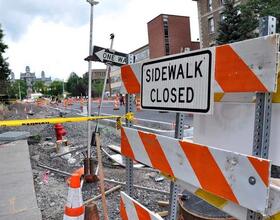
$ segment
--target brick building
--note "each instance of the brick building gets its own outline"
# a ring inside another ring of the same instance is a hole
[[[156,17],[147,23],[149,43],[129,53],[134,55],[134,62],[142,62],[150,59],[178,53],[182,52],[186,50],[192,50],[199,49],[201,43],[191,41],[190,19],[186,16],[169,15],[165,14],[161,14]],[[120,68],[112,68],[111,79],[112,94],[120,93],[121,81],[120,72]]]
[[[215,40],[217,35],[218,25],[220,20],[223,19],[224,1],[225,0],[192,0],[197,2],[198,10],[198,15],[200,30],[200,47],[202,48],[212,46],[216,44]],[[241,3],[243,3],[247,0],[235,0],[235,4],[237,5]]]
[[[186,50],[192,50],[199,49],[199,42],[191,42],[190,18],[186,16],[169,15],[165,14],[160,14],[160,15],[151,20],[147,25],[148,27],[149,49],[150,54],[150,58],[154,58],[163,56],[173,54],[179,53]]]

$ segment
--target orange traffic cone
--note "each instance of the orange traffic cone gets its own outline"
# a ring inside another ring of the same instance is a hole
[[[137,111],[141,111],[141,104],[140,97],[136,97],[136,109]]]
[[[73,174],[70,179],[69,189],[68,193],[67,202],[64,211],[64,215],[63,220],[84,220],[84,208],[83,204],[81,191],[80,184],[80,175],[76,174]]]
[[[114,100],[114,109],[112,110],[119,110],[119,100],[117,96],[116,96]]]

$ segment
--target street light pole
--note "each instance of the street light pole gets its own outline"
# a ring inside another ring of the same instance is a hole
[[[85,175],[92,175],[93,171],[91,169],[92,166],[90,164],[92,163],[90,162],[91,156],[91,135],[92,137],[91,130],[91,123],[92,122],[88,121],[88,132],[87,151],[87,158],[85,159]],[[91,56],[93,47],[92,42],[93,22],[93,16],[94,6],[100,3],[94,0],[87,0],[87,1],[90,5],[90,30],[89,49],[89,56]],[[91,116],[91,98],[92,78],[92,61],[89,60],[88,63],[88,116]],[[86,167],[87,168],[89,169],[86,170]]]

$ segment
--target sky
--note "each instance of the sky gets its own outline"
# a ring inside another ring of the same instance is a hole
[[[40,77],[41,71],[45,71],[46,76],[50,76],[54,79],[68,80],[67,79],[72,71],[81,76],[87,71],[88,63],[83,59],[89,55],[89,34],[90,6],[86,0],[0,0],[0,23],[5,34],[4,41],[9,47],[4,56],[7,57],[10,67],[15,74],[15,78],[19,78],[21,72],[25,72],[25,66],[30,66],[31,72],[35,72],[37,77]],[[113,49],[121,52],[128,53],[148,43],[147,23],[159,14],[171,14],[189,16],[191,21],[192,40],[196,41],[199,37],[197,9],[196,2],[189,0],[99,0],[99,4],[94,7],[93,36],[93,45],[109,48],[110,44],[109,33],[114,33],[115,37]],[[92,68],[106,68],[102,63],[94,62]]]

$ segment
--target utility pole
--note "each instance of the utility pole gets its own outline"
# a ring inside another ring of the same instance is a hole
[[[87,152],[87,156],[85,159],[84,164],[85,174],[86,180],[90,181],[93,174],[93,165],[91,157],[91,139],[92,135],[91,128],[91,123],[92,122],[88,121],[88,133]],[[87,0],[87,1],[90,5],[90,28],[89,47],[89,56],[92,55],[93,46],[92,43],[93,22],[93,16],[94,6],[100,3],[94,0]],[[92,61],[89,60],[88,63],[88,109],[88,115],[90,118],[91,114],[91,94],[92,80],[92,76],[91,72],[92,68]]]

